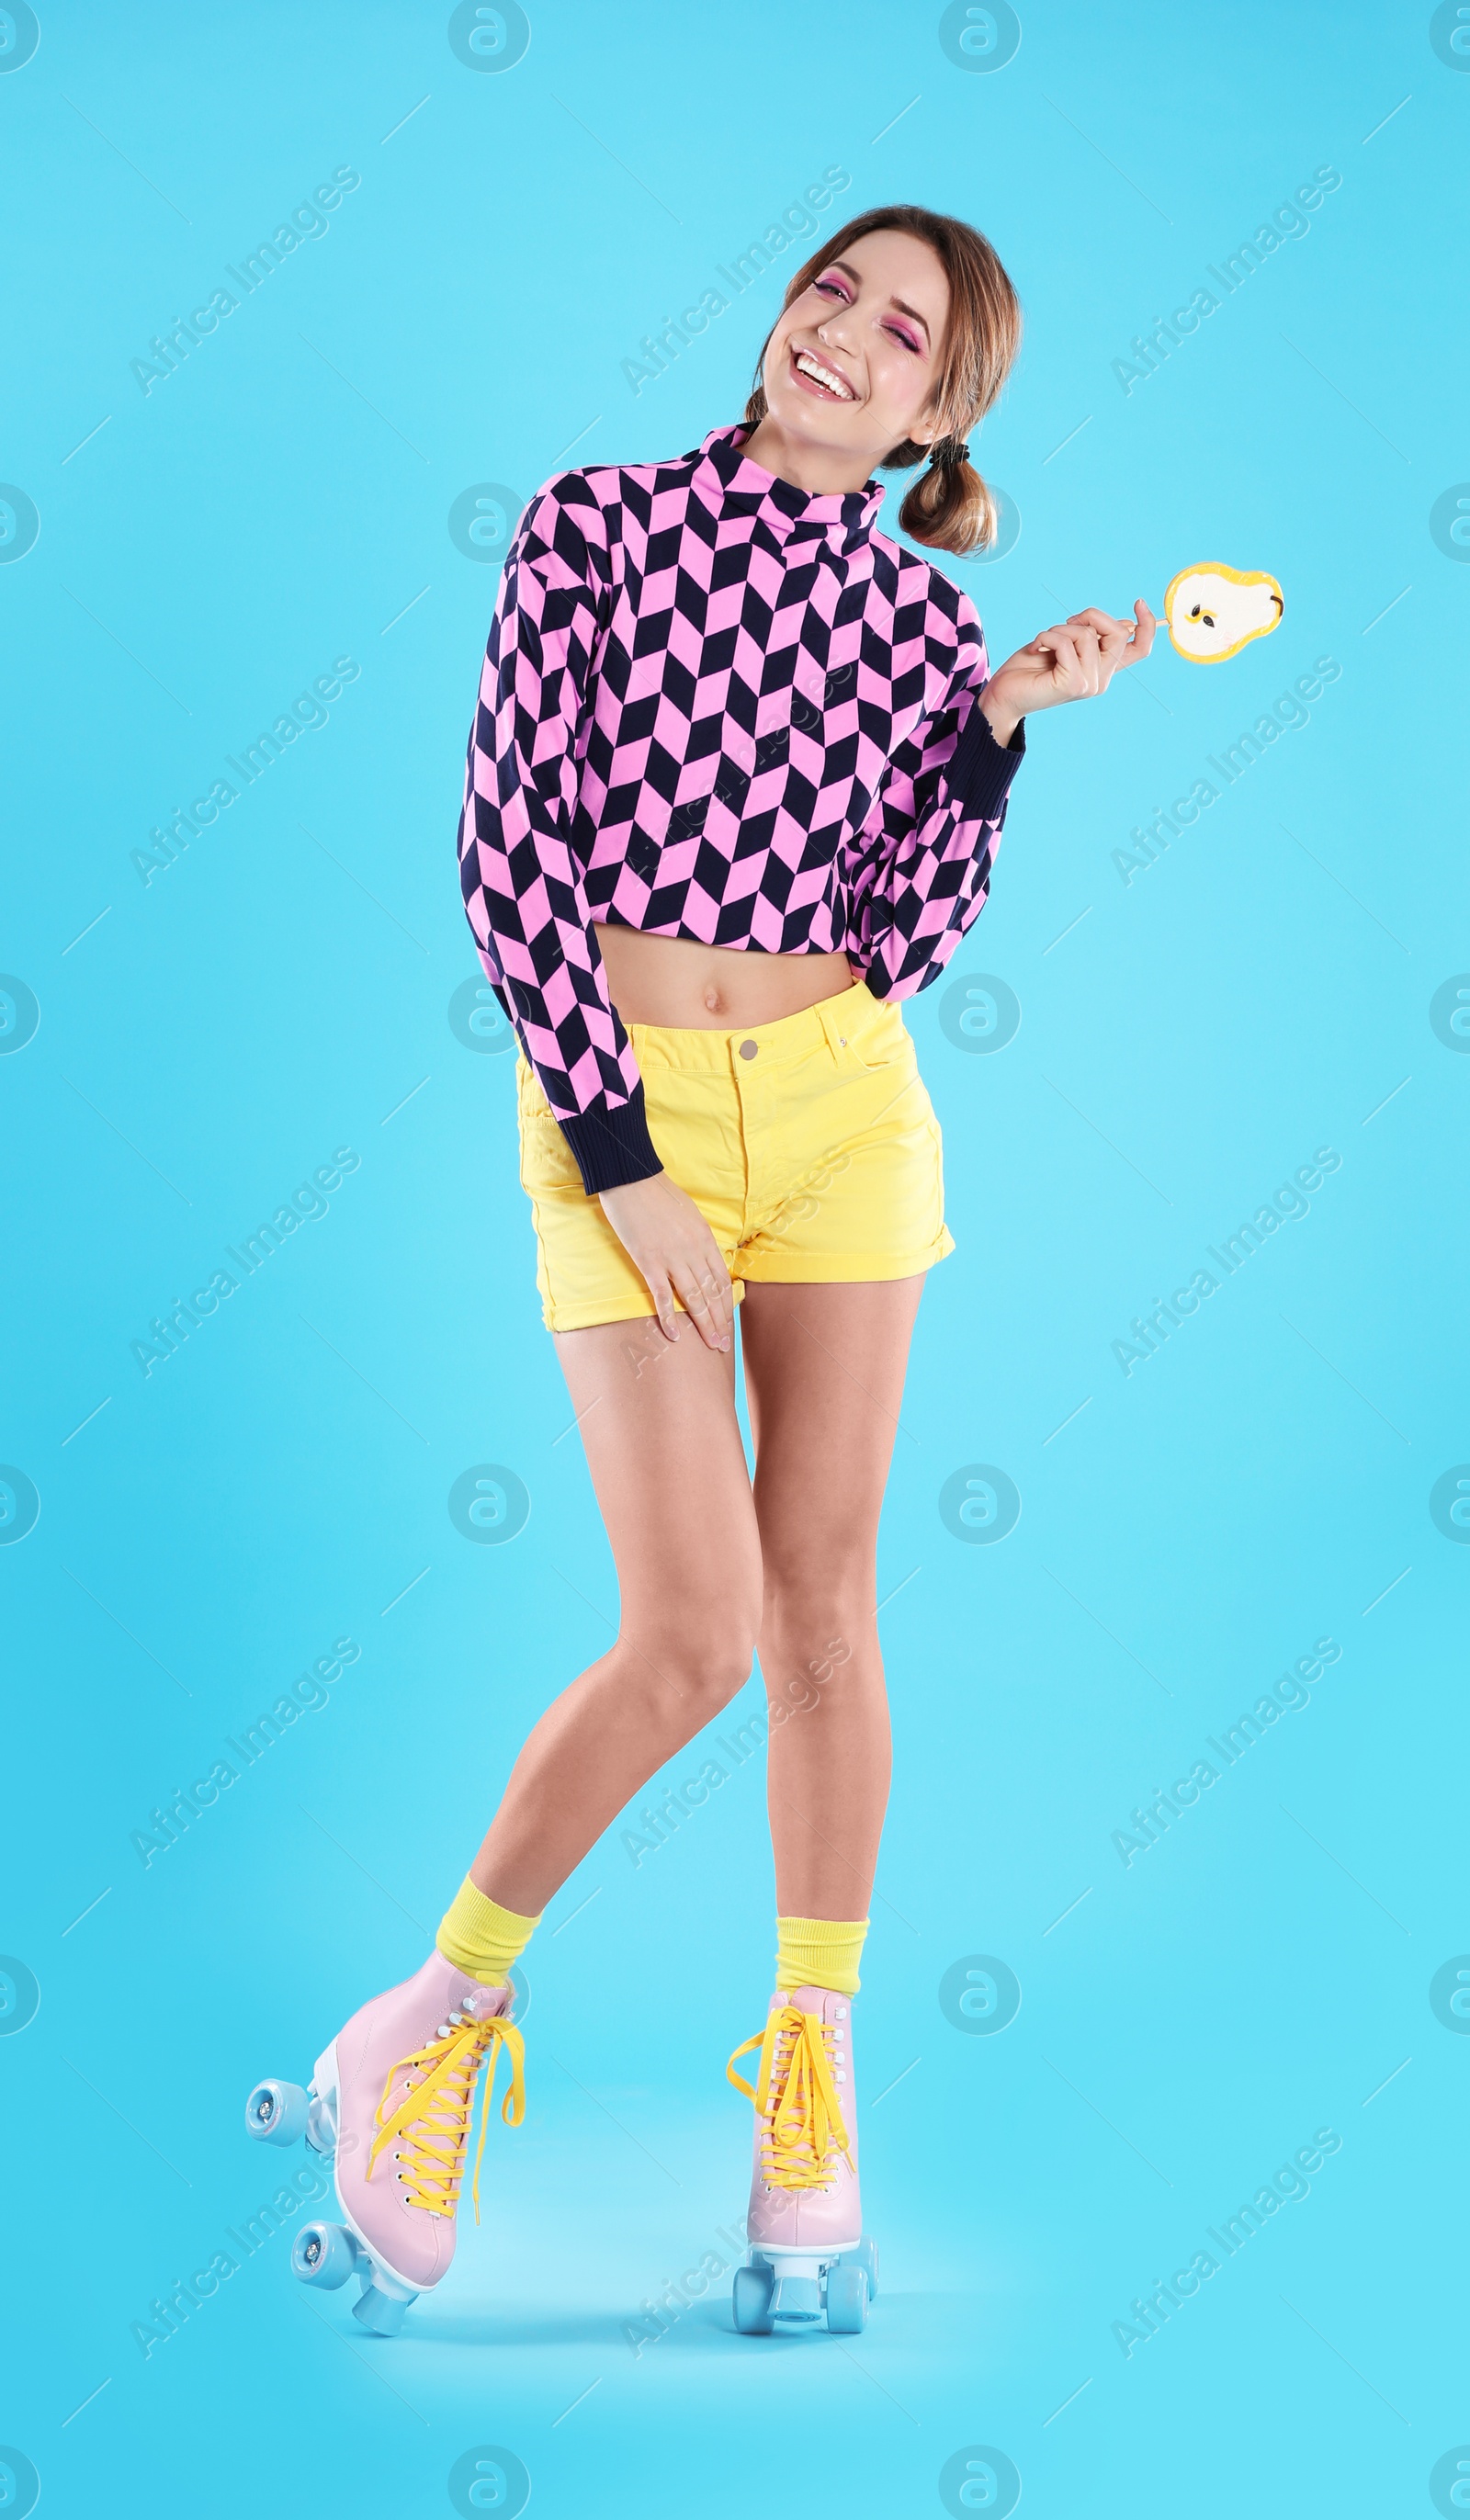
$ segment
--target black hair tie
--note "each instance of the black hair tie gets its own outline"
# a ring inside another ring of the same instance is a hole
[[[968,444],[953,437],[945,437],[936,442],[929,452],[931,465],[943,469],[952,469],[969,463],[970,455]]]

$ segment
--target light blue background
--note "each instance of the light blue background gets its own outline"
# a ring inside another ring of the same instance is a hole
[[[1,1062],[9,1345],[0,1455],[35,1483],[40,1519],[0,1556],[10,1674],[2,1946],[36,1974],[40,2011],[0,2046],[11,2208],[0,2435],[36,2462],[45,2512],[447,2512],[451,2464],[481,2442],[515,2451],[539,2512],[938,2511],[944,2462],[976,2443],[1004,2451],[1033,2512],[1430,2510],[1430,2467],[1470,2436],[1463,2290],[1465,2041],[1434,2016],[1430,1978],[1470,1944],[1463,1843],[1465,1552],[1430,1519],[1431,1486],[1470,1455],[1463,1342],[1465,1041],[1431,1030],[1433,993],[1468,967],[1461,726],[1469,573],[1429,533],[1434,501],[1470,475],[1462,321],[1470,74],[1419,7],[1028,8],[1014,58],[976,75],[945,56],[933,7],[540,7],[515,67],[480,75],[451,51],[442,7],[101,8],[48,7],[34,57],[0,79],[10,351],[0,472],[39,512],[35,546],[0,572],[10,769],[0,965],[35,993],[39,1029]],[[451,504],[486,480],[525,497],[561,463],[670,456],[735,417],[797,248],[638,396],[620,364],[829,166],[851,176],[828,215],[912,197],[983,225],[1025,301],[1026,347],[979,457],[1022,517],[1006,558],[966,567],[997,657],[1082,603],[1124,609],[1195,561],[1270,568],[1286,590],[1282,628],[1214,672],[1161,651],[1103,701],[1035,723],[987,911],[953,968],[1004,980],[1023,1015],[1003,1050],[972,1056],[941,1027],[948,979],[908,1011],[946,1137],[954,1257],[926,1293],[879,1552],[899,1763],[862,1995],[865,2181],[886,2282],[864,2340],[736,2340],[724,2286],[637,2357],[622,2330],[743,2208],[749,2118],[722,2072],[767,1996],[773,1890],[756,1759],[637,1870],[612,1836],[566,1885],[530,1956],[529,2120],[488,2142],[485,2223],[394,2347],[292,2284],[278,2236],[146,2360],[129,2329],[296,2165],[247,2144],[240,2110],[257,2073],[298,2075],[361,1999],[415,1967],[535,1712],[607,1639],[615,1582],[535,1290],[507,1058],[470,1055],[447,1012],[474,966],[453,864],[463,749],[496,581],[450,541]],[[130,1834],[341,1635],[361,1659],[180,1841],[144,1867]],[[1127,2360],[1111,2326],[1321,2127],[1343,2138],[1311,2185]],[[312,1221],[146,1378],[130,1345],[340,1146],[362,1160]],[[129,856],[340,655],[361,675],[210,832],[145,887]],[[1341,676],[1168,854],[1126,885],[1111,854],[1323,654]],[[1324,1636],[1341,1660],[1130,1868],[1111,1833]],[[1125,1377],[1111,1344],[1323,1146],[1341,1166],[1159,1352]],[[129,366],[340,165],[362,180],[310,241],[146,397]],[[1341,185],[1159,371],[1125,393],[1111,366],[1322,165]],[[515,1470],[532,1508],[511,1544],[472,1547],[448,1518],[451,1483],[487,1461]],[[938,2002],[944,1972],[975,1953],[1002,1958],[1024,1998],[1003,2033],[961,2036]],[[1002,1467],[1022,1499],[1007,1538],[966,1546],[939,1518],[940,1488],[970,1462]]]

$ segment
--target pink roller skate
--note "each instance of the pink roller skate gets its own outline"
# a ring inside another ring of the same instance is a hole
[[[770,2334],[777,2319],[813,2324],[824,2316],[830,2333],[859,2334],[876,2288],[876,2244],[863,2236],[849,1998],[809,1985],[772,1998],[766,2030],[737,2048],[728,2065],[728,2080],[755,2102],[754,2164],[747,2230],[751,2263],[735,2273],[734,2323],[741,2334]],[[757,2084],[753,2087],[734,2070],[739,2057],[760,2048]]]
[[[471,2191],[478,2221],[478,2175],[498,2053],[504,2047],[512,2069],[500,2112],[507,2125],[519,2125],[524,2113],[522,2034],[510,2021],[512,1989],[480,1985],[434,1951],[413,1977],[361,2006],[318,2060],[309,2092],[290,2083],[267,2080],[252,2091],[246,2104],[246,2129],[257,2139],[284,2146],[302,2137],[317,2153],[332,2158],[341,2223],[313,2222],[296,2231],[291,2271],[308,2285],[335,2289],[356,2272],[363,2288],[352,2315],[374,2334],[395,2335],[415,2295],[439,2283],[454,2257],[458,2202],[476,2079],[489,2056]]]

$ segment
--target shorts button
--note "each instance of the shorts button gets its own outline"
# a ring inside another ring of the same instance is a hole
[[[738,1047],[738,1055],[745,1059],[754,1058],[758,1054],[758,1045],[755,1041],[746,1039]]]

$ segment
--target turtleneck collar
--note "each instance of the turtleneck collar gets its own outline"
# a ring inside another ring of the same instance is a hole
[[[780,541],[790,542],[823,539],[841,552],[851,551],[866,541],[872,531],[883,496],[882,485],[870,477],[859,492],[824,494],[808,492],[770,472],[743,455],[742,444],[752,431],[744,422],[713,428],[701,442],[693,480],[729,513],[755,515]]]

